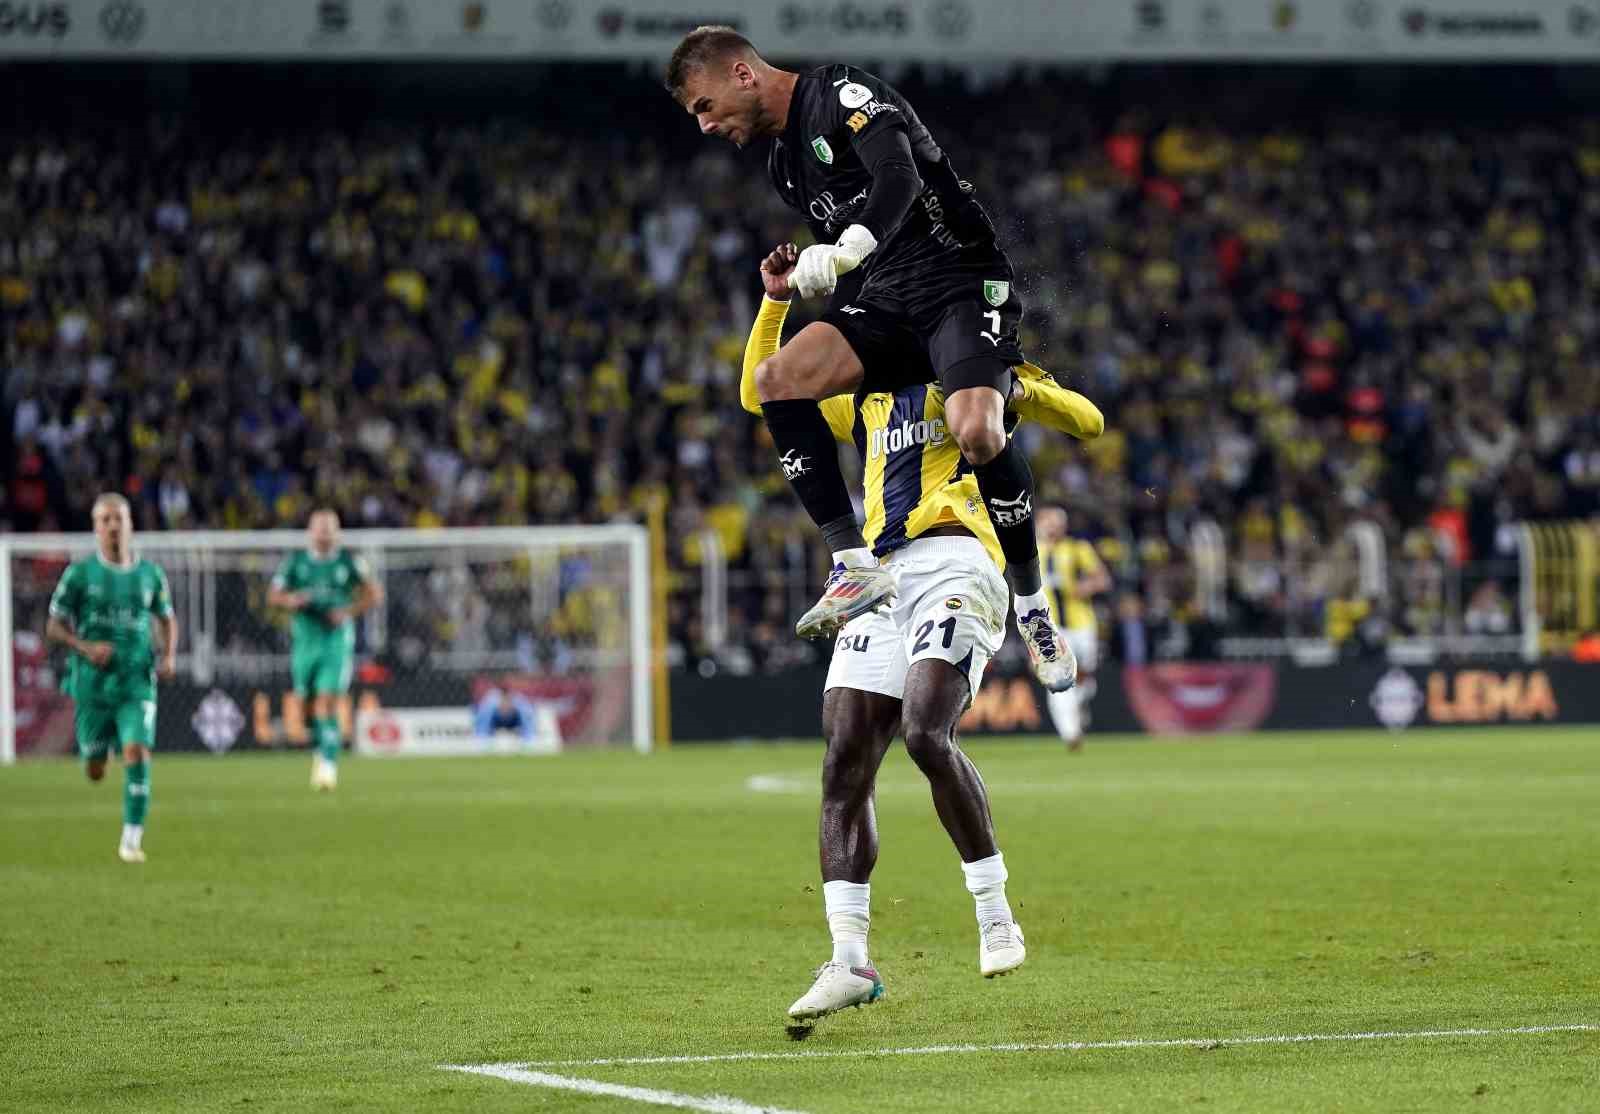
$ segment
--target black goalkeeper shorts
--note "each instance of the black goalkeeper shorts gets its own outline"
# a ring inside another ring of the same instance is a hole
[[[943,262],[918,273],[899,268],[887,273],[870,273],[854,292],[842,279],[834,303],[820,318],[839,330],[865,367],[862,390],[892,392],[911,385],[939,381],[947,396],[967,387],[990,386],[1005,394],[1010,390],[1011,368],[1023,362],[1018,336],[1024,305],[1014,286],[1010,264],[1001,253],[982,252],[978,259]]]

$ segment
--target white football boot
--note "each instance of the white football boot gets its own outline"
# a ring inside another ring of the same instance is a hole
[[[823,596],[796,624],[796,635],[808,639],[832,638],[851,619],[891,602],[896,592],[896,579],[890,570],[880,565],[851,566],[836,562],[827,581]]]
[[[842,962],[830,961],[819,968],[815,982],[808,992],[789,1007],[788,1016],[795,1021],[809,1023],[843,1009],[871,1004],[884,996],[885,988],[874,967],[850,966]]]
[[[979,956],[982,977],[990,978],[1008,973],[1021,966],[1026,958],[1023,933],[1018,923],[1005,921],[994,921],[981,928]]]
[[[332,791],[337,788],[338,778],[337,765],[327,762],[320,754],[315,756],[310,784],[313,789],[319,791]]]
[[[1052,692],[1065,692],[1076,684],[1078,668],[1076,657],[1070,646],[1062,639],[1051,620],[1048,609],[1037,609],[1018,616],[1017,627],[1027,648],[1035,676],[1046,690]]]
[[[143,864],[146,860],[146,855],[141,846],[132,843],[124,839],[119,842],[118,856],[123,862],[133,864]]]

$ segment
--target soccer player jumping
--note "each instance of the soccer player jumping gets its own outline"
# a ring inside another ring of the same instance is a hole
[[[169,679],[174,675],[177,627],[167,580],[155,563],[132,556],[132,525],[129,503],[121,494],[108,493],[98,496],[91,511],[97,554],[72,563],[63,573],[50,600],[46,638],[70,650],[66,690],[74,701],[76,742],[90,781],[102,780],[109,750],[118,752],[124,764],[123,827],[117,854],[126,863],[143,863],[147,859],[142,844],[150,793],[149,769],[156,727],[156,678]],[[152,615],[162,634],[159,655],[152,639]]]
[[[945,394],[948,427],[976,481],[1005,557],[1019,625],[1037,676],[1050,691],[1070,689],[1075,673],[1071,652],[1054,630],[1042,586],[1032,518],[1033,481],[1024,456],[1007,439],[1003,414],[1016,367],[1024,363],[1017,336],[1023,307],[989,218],[908,102],[890,86],[860,69],[832,64],[799,74],[774,68],[733,28],[703,25],[683,37],[669,61],[665,86],[705,133],[743,146],[765,140],[770,178],[784,203],[804,213],[817,243],[801,252],[789,284],[803,296],[835,295],[827,311],[758,367],[755,384],[786,476],[833,551],[834,567],[823,597],[796,625],[801,637],[831,637],[849,620],[884,604],[896,592],[893,575],[878,565],[857,524],[820,400],[862,389],[879,393],[936,379]]]
[[[958,721],[980,686],[986,665],[1003,640],[1007,601],[1003,553],[974,481],[946,427],[947,401],[937,384],[826,399],[820,408],[834,438],[855,447],[863,459],[867,542],[899,578],[895,604],[856,616],[839,633],[825,687],[823,717],[826,737],[819,844],[825,912],[833,942],[833,957],[818,970],[813,986],[790,1007],[791,1035],[802,1038],[820,1017],[881,998],[884,984],[868,957],[870,882],[878,851],[874,798],[877,771],[896,734],[904,734],[907,752],[929,781],[937,813],[961,859],[965,886],[974,898],[979,931],[979,968],[985,978],[1007,973],[1025,962],[1025,942],[1006,897],[1007,867],[999,850],[984,782],[957,742]],[[797,261],[794,245],[781,245],[761,265],[765,297],[745,350],[740,402],[752,413],[764,413],[755,384],[756,369],[777,352],[790,295],[786,279]],[[1104,419],[1090,401],[1059,386],[1038,368],[1025,364],[1013,386],[1012,413],[1087,441],[1103,432]]]
[[[335,702],[349,690],[353,674],[355,646],[354,620],[382,601],[382,588],[371,576],[364,561],[340,545],[340,520],[335,510],[324,508],[312,512],[307,527],[308,548],[287,557],[271,581],[267,604],[294,612],[291,635],[291,672],[294,689],[304,701],[309,699],[313,738],[317,748],[310,782],[313,789],[329,792],[337,787],[337,765],[342,745]]]

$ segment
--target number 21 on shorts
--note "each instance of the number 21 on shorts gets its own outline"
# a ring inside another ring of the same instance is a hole
[[[941,645],[945,649],[949,649],[952,643],[956,627],[956,617],[951,617],[937,624],[932,620],[925,621],[917,630],[917,639],[912,649],[913,656],[930,648],[931,644],[927,639],[936,625],[944,632]]]

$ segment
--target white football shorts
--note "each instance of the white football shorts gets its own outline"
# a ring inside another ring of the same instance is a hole
[[[1066,628],[1061,631],[1064,639],[1075,655],[1080,673],[1085,674],[1093,673],[1097,669],[1098,659],[1098,631],[1094,626]]]
[[[847,623],[838,636],[824,689],[850,688],[902,699],[907,673],[914,662],[929,659],[948,661],[967,676],[971,698],[977,694],[987,664],[1003,643],[1010,600],[1007,585],[982,543],[971,537],[941,536],[916,539],[884,560],[897,575],[898,593],[893,606],[862,615]]]

